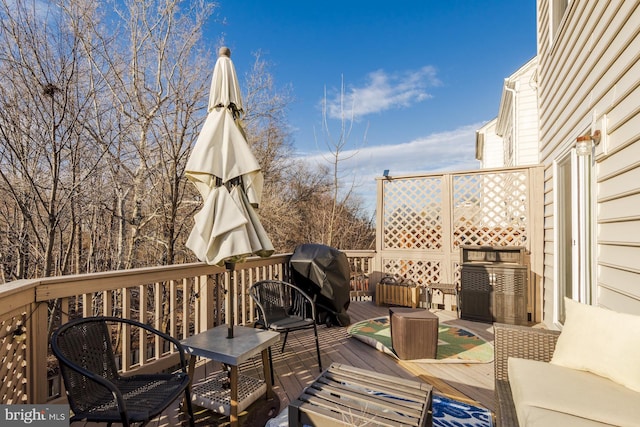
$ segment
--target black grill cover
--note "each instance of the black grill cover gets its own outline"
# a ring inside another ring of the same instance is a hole
[[[319,244],[303,244],[296,247],[290,261],[293,273],[294,283],[310,295],[316,297],[317,312],[318,322],[330,325],[336,323],[342,326],[350,325],[350,317],[346,312],[350,302],[350,267],[346,254],[334,248]]]

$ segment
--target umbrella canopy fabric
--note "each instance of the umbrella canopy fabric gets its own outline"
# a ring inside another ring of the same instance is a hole
[[[203,208],[194,216],[195,224],[186,244],[200,260],[210,264],[221,265],[227,262],[239,262],[251,255],[270,256],[274,249],[254,209],[261,201],[263,178],[259,164],[249,147],[240,124],[240,117],[242,113],[242,101],[236,73],[227,48],[222,48],[214,69],[207,117],[186,166],[186,176],[197,188],[203,199]]]

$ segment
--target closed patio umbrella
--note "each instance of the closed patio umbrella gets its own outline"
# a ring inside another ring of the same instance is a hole
[[[207,117],[186,166],[186,176],[197,188],[203,199],[202,209],[194,216],[195,224],[185,245],[202,261],[214,265],[227,265],[240,262],[250,255],[269,256],[275,251],[271,242],[260,222],[254,208],[260,204],[263,182],[260,166],[248,145],[240,121],[243,111],[241,96],[236,74],[228,48],[222,47],[213,72]]]

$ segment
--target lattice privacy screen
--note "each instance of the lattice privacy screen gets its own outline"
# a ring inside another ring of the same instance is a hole
[[[381,237],[380,253],[383,272],[401,276],[420,284],[432,282],[447,283],[460,283],[459,249],[460,245],[527,246],[530,216],[530,202],[531,168],[467,172],[466,173],[388,178],[382,181],[382,204],[379,208],[383,215],[377,231]]]
[[[524,170],[518,171],[483,173],[473,173],[433,177],[422,177],[395,179],[384,182],[383,209],[384,231],[382,235],[385,249],[402,249],[435,250],[444,249],[445,241],[451,238],[452,247],[456,248],[463,244],[500,246],[507,245],[525,245],[528,215],[529,174]],[[444,235],[446,230],[452,230],[453,236]],[[444,212],[450,212],[450,216],[445,216]]]
[[[27,399],[27,381],[26,358],[26,342],[17,337],[15,333],[19,325],[24,325],[26,313],[21,314],[6,318],[0,322],[0,368],[3,380],[0,384],[0,401],[4,404],[13,404],[26,403]]]
[[[461,245],[522,246],[526,243],[526,235],[528,215],[528,174],[524,171],[511,172],[453,176],[453,207],[452,205],[454,237],[453,244],[455,248]]]
[[[386,248],[440,249],[443,245],[442,223],[443,193],[442,177],[434,178],[415,178],[401,179],[385,182],[384,191],[384,231],[383,236]]]

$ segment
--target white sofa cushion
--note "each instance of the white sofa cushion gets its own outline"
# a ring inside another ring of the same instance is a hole
[[[636,336],[640,328],[640,316],[616,312],[598,307],[578,303],[570,299],[565,298],[566,317],[562,332],[558,339],[551,363],[557,365],[575,369],[589,371],[608,378],[640,393],[640,339]]]
[[[566,425],[577,426],[593,426],[593,422],[606,425],[623,426],[637,426],[640,419],[640,394],[610,380],[592,373],[568,368],[539,361],[510,358],[508,362],[509,380],[519,422],[521,427]]]
[[[592,420],[578,417],[564,413],[559,412],[537,407],[528,407],[526,424],[522,423],[518,424],[521,426],[550,427],[602,427],[613,426],[610,424],[606,424]]]

